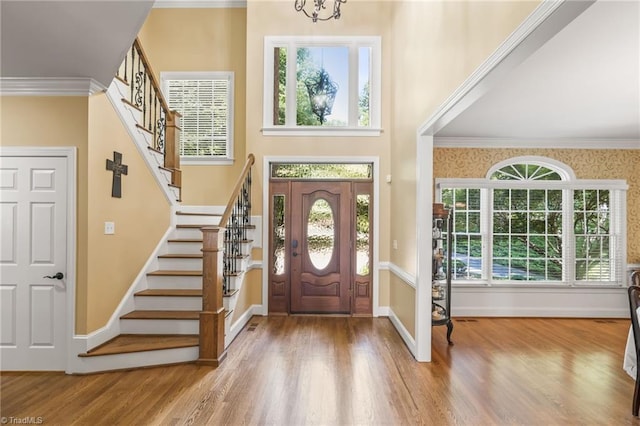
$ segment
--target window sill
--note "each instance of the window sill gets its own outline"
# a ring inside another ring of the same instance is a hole
[[[516,289],[523,290],[527,289],[544,291],[551,289],[573,290],[596,289],[617,289],[626,287],[618,282],[614,282],[607,284],[600,282],[590,284],[582,283],[577,283],[551,282],[530,284],[510,282],[496,283],[479,282],[475,283],[467,281],[465,282],[452,282],[452,288],[469,289],[484,289],[488,291],[499,291],[502,289]]]
[[[230,158],[206,158],[198,157],[200,158],[186,157],[180,157],[180,162],[182,166],[210,166],[227,165],[231,165],[234,163],[234,159]]]
[[[318,137],[378,137],[384,131],[380,128],[326,127],[319,128],[315,127],[266,127],[261,129],[264,136],[285,136]]]

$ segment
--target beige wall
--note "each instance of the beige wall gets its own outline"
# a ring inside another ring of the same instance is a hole
[[[249,0],[247,10],[247,69],[256,71],[247,80],[247,128],[246,132],[247,152],[252,152],[257,156],[254,178],[254,200],[252,208],[255,214],[262,214],[263,204],[262,195],[263,187],[269,183],[263,181],[263,156],[378,156],[380,160],[380,175],[382,179],[390,173],[391,113],[391,46],[390,27],[393,8],[391,3],[377,2],[373,8],[368,4],[353,2],[344,6],[342,19],[335,21],[329,21],[315,24],[294,10],[293,5],[281,2],[259,1]],[[382,123],[383,133],[378,137],[264,137],[261,132],[263,112],[263,97],[264,37],[274,35],[325,36],[329,35],[382,36]],[[380,197],[377,201],[379,207],[380,231],[377,237],[380,243],[380,260],[387,261],[389,254],[389,214],[390,186],[380,182]],[[386,306],[388,299],[386,289],[382,286],[380,306]]]
[[[515,1],[511,2],[491,1],[483,2],[427,1],[423,2],[398,2],[392,15],[393,23],[391,63],[404,65],[392,67],[392,117],[391,172],[393,176],[391,203],[390,239],[397,241],[397,250],[391,250],[390,261],[413,275],[416,270],[416,130],[449,95],[478,67],[536,6],[538,2]],[[414,301],[407,298],[407,291],[399,280],[392,278],[390,289],[390,306],[408,330],[413,328],[414,318]]]
[[[246,8],[211,8],[209,9],[153,9],[140,32],[139,37],[154,70],[159,79],[161,72],[174,71],[234,71],[234,156],[236,160],[233,165],[205,166],[182,166],[182,200],[184,205],[225,205],[246,160],[245,137],[246,28]]]
[[[232,319],[232,324],[236,322],[252,305],[262,305],[261,294],[261,277],[262,271],[258,269],[252,269],[245,274],[245,283],[240,290],[238,296]]]
[[[637,208],[640,204],[640,176],[638,169],[640,162],[640,150],[602,150],[546,149],[462,149],[440,148],[434,150],[434,178],[484,178],[489,169],[494,165],[504,160],[515,157],[529,155],[542,156],[554,159],[571,167],[579,179],[625,179],[629,186],[627,194],[627,262],[633,264],[640,263],[640,213]]]
[[[5,146],[36,146],[65,147],[72,146],[77,148],[77,207],[76,216],[77,220],[76,239],[77,255],[76,278],[76,332],[83,335],[86,331],[87,307],[87,258],[88,246],[87,225],[88,185],[87,178],[88,134],[88,97],[0,97],[0,145]]]
[[[87,225],[88,245],[87,268],[87,332],[95,331],[105,325],[153,251],[169,227],[170,215],[170,205],[105,94],[98,94],[89,98],[88,201],[88,218]],[[128,174],[122,177],[122,198],[111,197],[113,173],[106,170],[106,159],[113,159],[113,151],[123,153],[123,161],[128,167]],[[115,222],[115,235],[104,235],[104,221]]]

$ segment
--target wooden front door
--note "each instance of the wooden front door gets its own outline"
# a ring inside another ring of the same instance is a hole
[[[351,313],[350,291],[351,277],[351,259],[350,252],[352,228],[350,213],[350,202],[351,184],[347,182],[333,182],[301,181],[291,183],[291,208],[293,213],[291,219],[291,313]]]

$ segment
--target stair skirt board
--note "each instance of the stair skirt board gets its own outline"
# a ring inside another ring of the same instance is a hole
[[[199,356],[199,346],[178,348],[118,354],[88,357],[77,357],[77,367],[71,374],[86,374],[110,371],[135,369],[139,368],[195,362]]]
[[[114,79],[110,85],[106,92],[107,96],[121,120],[135,145],[170,204],[175,205],[178,203],[179,193],[175,188],[170,187],[158,166],[164,166],[164,160],[163,155],[154,154],[149,148],[151,135],[138,129],[136,125],[141,119],[142,113],[122,102],[129,88],[117,79]]]

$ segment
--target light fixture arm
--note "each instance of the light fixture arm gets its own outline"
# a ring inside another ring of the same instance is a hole
[[[318,21],[326,21],[332,19],[339,19],[341,16],[340,8],[342,4],[347,2],[347,0],[333,0],[333,13],[328,16],[322,16],[321,12],[326,9],[327,0],[313,0],[314,5],[313,9],[311,13],[308,12],[306,7],[306,0],[295,0],[295,10],[299,12],[302,11],[307,17],[311,18],[314,23]]]

